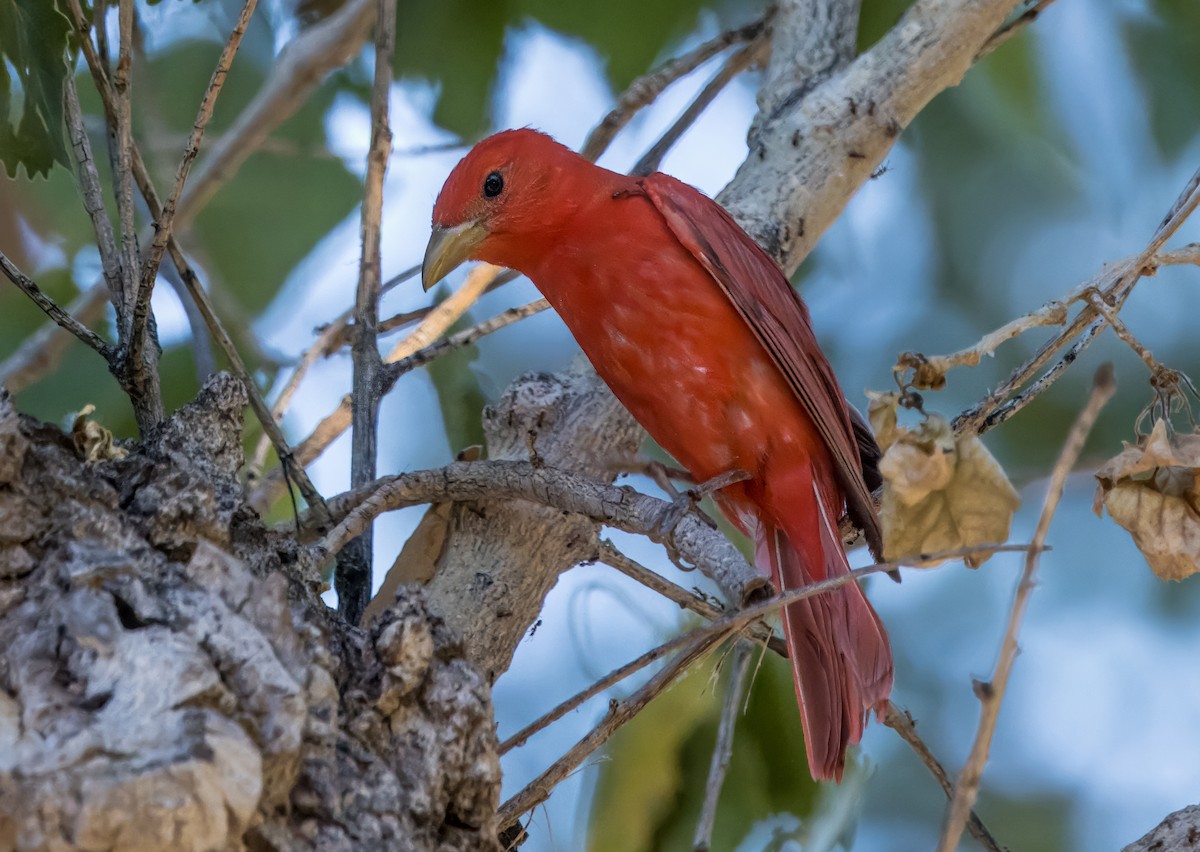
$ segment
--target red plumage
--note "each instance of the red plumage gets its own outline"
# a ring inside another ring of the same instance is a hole
[[[877,451],[868,431],[847,403],[817,343],[806,308],[779,268],[718,204],[686,184],[660,173],[638,180],[597,167],[540,133],[521,130],[502,132],[478,144],[451,173],[434,208],[435,235],[426,258],[427,285],[467,257],[513,268],[527,275],[555,307],[602,378],[653,438],[701,482],[738,468],[751,476],[715,494],[723,513],[756,542],[756,562],[782,591],[849,571],[837,527],[843,511],[854,520],[876,552],[881,538],[865,477],[875,484]],[[858,585],[850,584],[786,607],[783,620],[803,720],[810,769],[815,779],[841,778],[847,744],[860,740],[866,711],[887,699],[892,686],[892,660],[886,632]]]

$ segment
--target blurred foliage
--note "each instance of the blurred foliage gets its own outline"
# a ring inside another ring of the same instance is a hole
[[[615,735],[606,750],[609,760],[602,763],[589,819],[589,849],[611,852],[690,850],[702,802],[728,676],[713,669],[725,652],[720,651],[698,664]],[[735,849],[756,823],[780,812],[804,817],[814,809],[818,787],[808,774],[802,731],[788,662],[768,652],[761,659],[757,651],[751,661],[749,695],[737,720],[732,757],[714,823],[713,849]]]
[[[56,163],[70,166],[64,124],[64,82],[69,69],[67,50],[72,28],[66,13],[58,0],[0,0],[0,160],[9,176],[16,177],[22,165],[30,177],[48,173]]]
[[[1200,4],[1192,0],[1148,0],[1149,14],[1130,16],[1123,27],[1137,73],[1137,80],[1148,103],[1154,135],[1162,154],[1167,157],[1178,156],[1187,144],[1194,140],[1200,113]],[[1160,85],[1163,80],[1171,81],[1171,85]]]

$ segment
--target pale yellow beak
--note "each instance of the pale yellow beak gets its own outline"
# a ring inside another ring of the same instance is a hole
[[[422,287],[427,291],[456,268],[471,257],[475,249],[486,237],[488,232],[485,226],[478,222],[468,222],[449,228],[434,226],[424,257],[422,267]]]

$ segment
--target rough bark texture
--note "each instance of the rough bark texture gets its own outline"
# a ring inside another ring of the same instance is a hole
[[[468,657],[493,680],[507,669],[518,642],[537,618],[544,599],[561,572],[598,553],[598,526],[585,517],[520,502],[496,500],[454,504],[451,521],[453,534],[438,571],[427,589],[431,606],[462,636]],[[535,456],[543,464],[573,470],[598,481],[613,482],[616,463],[635,455],[643,433],[588,366],[581,362],[565,374],[528,374],[517,379],[483,415],[490,459],[527,460]]]
[[[1197,852],[1200,848],[1200,805],[1191,805],[1168,815],[1160,824],[1137,841],[1124,847],[1122,852]]]
[[[488,682],[461,658],[461,647],[415,589],[402,590],[398,604],[363,633],[332,620],[316,595],[317,577],[302,575],[292,537],[270,534],[244,503],[239,481],[244,389],[229,376],[216,376],[197,398],[123,458],[85,464],[60,429],[18,415],[0,390],[0,849],[492,849],[500,778]]]

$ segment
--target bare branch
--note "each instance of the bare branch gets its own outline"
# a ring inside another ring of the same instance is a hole
[[[514,748],[524,746],[530,737],[538,733],[605,690],[670,654],[676,647],[668,643],[654,647],[637,658],[619,667],[554,708],[502,742],[498,749],[498,754],[503,755]]]
[[[195,215],[254,152],[260,149],[271,133],[297,110],[332,71],[342,67],[357,55],[375,19],[376,0],[348,0],[329,17],[303,30],[286,47],[272,66],[271,72],[251,102],[239,114],[232,127],[217,140],[195,170],[195,174],[180,202],[177,224],[181,225]]]
[[[750,137],[751,154],[719,199],[739,223],[790,273],[796,268],[853,195],[883,161],[901,131],[936,94],[962,79],[975,55],[1012,9],[1015,0],[917,0],[888,34],[867,51],[811,88],[806,88],[806,60],[776,42],[760,98],[760,113]],[[777,29],[805,26],[800,0],[779,6]]]
[[[913,750],[922,762],[929,770],[943,790],[948,800],[953,796],[953,787],[948,774],[916,730],[915,722],[908,711],[903,711],[893,702],[888,700],[882,723],[894,730]],[[989,852],[1001,852],[1001,847],[987,829],[974,811],[971,811],[966,828],[980,845]]]
[[[654,102],[666,88],[733,44],[750,41],[760,36],[776,12],[772,6],[762,18],[746,26],[726,32],[686,53],[672,59],[656,70],[633,81],[619,97],[617,105],[590,133],[581,150],[582,156],[593,161],[603,153],[616,135],[640,110]]]
[[[119,35],[118,60],[110,86],[101,69],[98,59],[92,69],[98,90],[112,112],[109,127],[109,142],[115,177],[115,190],[121,229],[123,292],[120,304],[116,304],[119,338],[126,343],[128,339],[131,307],[136,297],[137,275],[140,267],[134,218],[132,179],[131,90],[133,10],[133,0],[118,0]],[[83,40],[91,46],[85,29]]]
[[[443,356],[473,344],[480,339],[526,318],[547,310],[550,304],[542,298],[521,306],[508,309],[490,319],[423,348],[400,360],[390,363],[385,372],[386,380],[389,386],[405,374],[426,365]]]
[[[860,0],[781,0],[778,14],[771,25],[772,60],[765,68],[764,78],[758,97],[759,112],[755,124],[772,115],[788,100],[801,97],[854,59],[856,50]],[[757,129],[751,129],[751,136],[755,135]]]
[[[747,625],[781,608],[810,597],[827,592],[870,575],[894,570],[900,567],[900,563],[880,563],[853,570],[847,574],[810,584],[754,604],[724,618],[674,638],[653,651],[656,659],[678,650],[680,654],[627,701],[614,703],[610,713],[590,732],[533,782],[500,807],[501,825],[506,828],[523,813],[546,799],[554,786],[606,741],[612,734],[666,687],[692,662],[714,648],[727,637],[734,635]],[[962,557],[980,551],[982,547],[970,547],[924,556],[917,564],[927,561],[933,565],[944,564],[942,560]],[[1007,551],[1029,551],[1035,545],[1001,545],[999,549]],[[518,737],[532,736],[535,723],[509,740],[513,745],[520,744]],[[600,691],[590,687],[586,691],[593,695]],[[567,701],[574,703],[578,696]]]
[[[754,648],[748,641],[735,642],[729,666],[729,676],[706,786],[704,801],[694,837],[693,848],[698,852],[707,852],[711,848],[714,823],[719,799],[732,754],[733,741],[738,713],[741,709],[746,679]]]
[[[128,370],[135,375],[141,368],[157,371],[156,357],[145,363],[145,346],[151,308],[151,299],[159,267],[168,241],[172,234],[178,204],[192,164],[199,151],[203,137],[229,69],[237,52],[258,0],[245,0],[241,13],[221,53],[205,91],[176,172],[174,184],[154,224],[154,236],[140,267],[140,280],[133,306],[129,334],[126,340]]]
[[[602,541],[596,561],[611,567],[688,610],[710,621],[720,618],[727,614],[725,609],[697,591],[690,591],[667,580],[657,573],[643,566],[622,553],[608,541]],[[755,641],[766,645],[780,656],[787,657],[786,643],[764,623],[749,625],[748,636]]]
[[[379,304],[381,293],[381,236],[384,181],[392,144],[392,135],[389,123],[389,103],[396,22],[396,3],[392,0],[379,0],[377,8],[374,77],[371,101],[371,134],[361,215],[362,246],[355,304],[355,332],[352,349],[353,361],[351,485],[356,486],[372,481],[376,476],[378,411],[382,390],[380,383],[382,363],[377,345]],[[357,624],[370,598],[372,583],[373,544],[372,528],[369,523],[339,557],[335,577],[339,611],[349,624]]]
[[[107,361],[111,361],[112,349],[102,338],[59,307],[57,303],[40,289],[35,282],[19,270],[4,254],[0,251],[0,271],[56,323],[102,356]]]
[[[693,100],[680,116],[633,168],[630,173],[639,176],[647,175],[657,170],[669,150],[731,81],[749,67],[767,56],[770,50],[770,40],[761,34],[744,48],[732,56]]]
[[[1005,421],[1051,385],[1102,330],[1106,322],[1093,305],[1086,305],[1058,336],[1043,344],[1032,357],[1014,371],[1000,387],[956,417],[953,423],[956,433],[971,430],[981,434]],[[1200,170],[1196,170],[1141,253],[1112,265],[1091,280],[1075,288],[1067,299],[1073,301],[1082,297],[1090,290],[1097,290],[1114,313],[1118,312],[1140,279],[1154,272],[1164,261],[1157,256],[1161,248],[1200,204]],[[1054,354],[1073,339],[1070,349],[1032,385],[1021,394],[1013,395],[1053,358]],[[1188,245],[1174,255],[1168,255],[1170,263],[1190,262],[1192,248]]]
[[[1047,493],[1019,584],[1001,646],[999,660],[991,682],[974,684],[981,703],[981,717],[976,737],[967,761],[957,780],[938,847],[939,852],[952,852],[957,846],[970,811],[974,804],[996,726],[1000,708],[1018,651],[1018,634],[1032,589],[1042,546],[1063,493],[1065,483],[1101,410],[1117,390],[1110,364],[1105,364],[1097,371],[1089,399],[1073,425],[1051,475]]]
[[[650,701],[664,690],[696,660],[702,657],[719,644],[725,636],[722,632],[698,636],[665,667],[626,700],[614,703],[604,721],[590,732],[562,757],[523,789],[501,805],[498,814],[502,829],[507,828],[523,814],[548,798],[553,788],[607,741],[615,731],[639,713]]]
[[[586,516],[597,522],[675,546],[682,558],[695,565],[721,588],[728,600],[744,604],[763,594],[768,585],[724,536],[693,514],[686,514],[671,526],[675,505],[624,487],[608,486],[567,471],[516,461],[488,461],[480,462],[458,462],[436,470],[412,472],[385,477],[329,500],[330,513],[343,519],[315,546],[315,561],[323,563],[338,552],[379,514],[413,504],[493,498],[522,499]]]
[[[74,339],[70,332],[54,322],[49,322],[23,341],[16,351],[0,364],[0,384],[14,394],[32,385],[42,376],[56,367]],[[80,293],[65,309],[67,314],[74,317],[85,326],[100,319],[109,301],[108,292],[102,283]]]
[[[104,281],[107,286],[114,306],[119,304],[123,298],[121,272],[121,256],[118,251],[111,221],[104,204],[102,188],[93,155],[89,136],[84,123],[74,76],[67,74],[65,82],[65,95],[66,115],[76,161],[80,188],[85,209],[91,219],[97,240],[97,247],[101,260]]]

